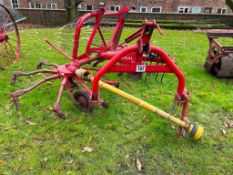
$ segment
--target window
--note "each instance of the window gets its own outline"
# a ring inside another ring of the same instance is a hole
[[[147,7],[145,6],[140,6],[140,12],[142,13],[146,13],[147,11]]]
[[[181,13],[189,13],[189,7],[179,7],[178,12]]]
[[[57,4],[55,3],[49,3],[51,4],[47,4],[47,9],[57,9]]]
[[[38,2],[37,1],[34,5],[35,8],[37,9],[41,9],[42,8],[42,4]]]
[[[119,11],[120,10],[120,6],[112,5],[110,7],[111,12],[112,11]]]
[[[201,13],[201,8],[199,7],[193,7],[192,9],[192,13],[199,14],[197,13]]]
[[[19,7],[18,0],[13,0],[11,1],[12,3],[12,7],[14,8],[18,8]]]
[[[212,7],[205,7],[204,12],[206,14],[211,14],[212,12]]]
[[[82,6],[80,3],[77,7],[77,10],[79,10],[83,7]]]
[[[100,2],[99,5],[99,7],[102,7],[106,4],[104,2]]]
[[[217,11],[218,14],[226,14],[227,10],[226,8],[219,8]]]
[[[162,8],[160,7],[155,7],[155,6],[151,8],[151,12],[154,13],[161,13]]]
[[[93,10],[93,6],[91,5],[87,5],[86,8],[86,10],[91,11]]]
[[[28,2],[28,7],[31,8],[32,8],[32,3],[30,2]]]
[[[135,11],[134,12],[137,10],[136,6],[131,6],[131,11]]]

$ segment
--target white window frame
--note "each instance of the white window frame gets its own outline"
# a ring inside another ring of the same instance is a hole
[[[77,6],[77,10],[81,10],[82,9],[82,5],[80,4],[78,5]]]
[[[115,6],[114,5],[110,5],[109,9],[112,11],[115,11]],[[113,6],[113,10],[112,8]]]
[[[15,0],[17,1],[17,7],[14,7],[14,3],[12,1],[14,0],[10,0],[11,2],[11,6],[14,8],[19,8],[19,0]]]
[[[37,9],[42,9],[43,7],[42,8],[42,3],[34,3],[34,8]],[[41,8],[37,8],[36,5],[36,4],[40,4]]]
[[[151,9],[151,13],[161,13],[162,11],[162,7],[160,6],[152,6]],[[160,11],[158,12],[153,12],[153,9],[156,8],[160,9]]]
[[[136,5],[132,5],[136,8],[135,10],[132,10],[132,6],[131,5],[130,12],[136,12],[137,11],[137,6]]]
[[[118,11],[121,9],[121,6],[117,5],[116,7],[115,5],[115,11]],[[117,9],[118,7],[118,10]]]
[[[222,14],[227,14],[227,8],[219,8],[217,9],[217,14]],[[218,12],[219,9],[222,11],[219,13]],[[225,13],[223,13],[223,10],[225,10]]]
[[[119,11],[121,8],[121,6],[117,5],[110,5],[110,10],[112,11]],[[112,6],[114,9],[112,10]],[[118,10],[117,9],[118,7]]]
[[[32,3],[30,2],[28,2],[28,5],[29,9],[32,9]]]
[[[100,6],[104,6],[106,4],[104,2],[100,2],[99,4]]]
[[[148,11],[148,7],[146,6],[140,6],[140,13],[147,13]],[[142,9],[145,8],[145,12],[142,12]]]
[[[46,5],[46,8],[50,10],[56,10],[57,8],[57,3],[50,3]],[[53,5],[55,5],[55,8],[53,8],[52,9]],[[49,4],[51,7],[51,8],[48,8]]]
[[[198,6],[194,6],[193,8],[192,6],[192,13],[195,14],[200,14],[202,9],[202,8]],[[194,12],[195,7],[197,9],[198,7],[199,11],[198,13]]]
[[[86,10],[88,11],[92,11],[93,9],[93,5],[86,5]],[[91,6],[92,8],[92,10],[88,10],[87,7],[87,6]]]
[[[179,6],[178,9],[178,13],[184,14],[190,13],[189,12],[190,12],[190,7],[186,6]],[[188,12],[187,13],[185,11],[185,9],[188,9]],[[182,8],[183,10],[183,12],[179,12],[181,11]]]
[[[211,7],[204,7],[204,14],[212,14],[213,12],[213,8]],[[206,13],[206,9],[210,10],[210,13]]]

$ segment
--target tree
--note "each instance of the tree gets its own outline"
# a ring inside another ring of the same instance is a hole
[[[233,0],[226,0],[226,4],[232,9],[233,12]]]
[[[69,22],[73,20],[75,18],[78,5],[83,2],[85,1],[83,0],[65,0],[64,3],[65,8],[67,12],[67,17]]]

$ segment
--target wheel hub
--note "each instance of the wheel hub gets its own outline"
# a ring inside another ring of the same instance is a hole
[[[7,41],[9,37],[7,37],[9,36],[3,33],[0,33],[0,42],[2,42]]]
[[[89,95],[87,91],[83,89],[84,90],[77,90],[77,91],[73,93],[73,97],[72,98],[77,106],[84,112],[90,112],[92,110],[92,106],[90,102],[90,93]]]

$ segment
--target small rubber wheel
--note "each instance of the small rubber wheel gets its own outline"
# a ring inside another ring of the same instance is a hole
[[[75,101],[75,104],[84,112],[90,112],[92,110],[92,106],[90,102],[90,96],[86,90],[76,90],[78,91],[74,92],[73,96]]]
[[[133,73],[127,73],[128,78],[132,79],[133,80],[138,80],[142,78],[142,73],[140,72],[135,72]]]

